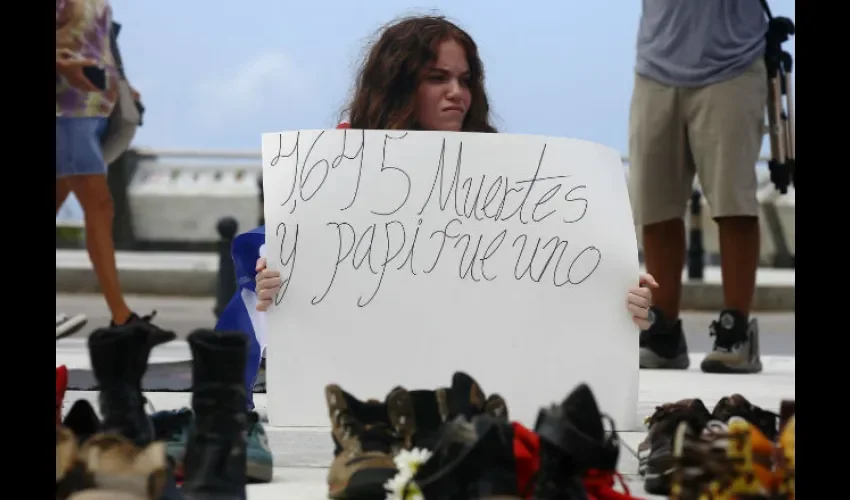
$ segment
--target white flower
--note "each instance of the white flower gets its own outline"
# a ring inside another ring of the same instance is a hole
[[[431,454],[430,450],[414,448],[412,451],[402,450],[394,459],[398,472],[395,477],[383,485],[388,492],[386,500],[425,500],[417,485],[412,480],[416,473],[420,465],[426,462],[430,458]]]

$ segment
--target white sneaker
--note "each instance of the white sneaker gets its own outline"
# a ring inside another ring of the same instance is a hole
[[[73,316],[69,316],[63,313],[56,314],[56,338],[57,340],[74,334],[84,327],[87,323],[87,317],[83,314],[77,314]]]

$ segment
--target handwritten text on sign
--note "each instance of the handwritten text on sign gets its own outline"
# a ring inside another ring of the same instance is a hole
[[[581,141],[533,136],[397,131],[334,130],[289,132],[263,135],[264,188],[269,266],[280,270],[283,284],[275,303],[284,301],[294,284],[299,283],[297,297],[307,297],[315,307],[338,294],[341,280],[356,281],[355,296],[344,297],[362,308],[374,304],[399,272],[418,279],[461,280],[482,286],[506,280],[559,289],[579,286],[591,279],[603,263],[606,238],[599,235],[617,227],[606,223],[606,184],[593,184],[600,161],[610,163],[614,151]]]

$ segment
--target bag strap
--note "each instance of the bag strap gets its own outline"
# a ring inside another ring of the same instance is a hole
[[[767,5],[767,0],[760,0],[760,4],[761,4],[767,16],[768,20],[772,20],[773,18],[771,10],[768,4]]]
[[[114,61],[119,74],[122,80],[127,80],[123,63],[117,41],[118,34],[122,26],[118,23],[113,21],[111,25],[110,34],[110,46]]]

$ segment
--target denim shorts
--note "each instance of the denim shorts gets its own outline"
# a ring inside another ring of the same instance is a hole
[[[107,117],[64,117],[56,116],[56,178],[78,175],[105,175],[107,170],[101,147],[101,136],[106,127]]]

